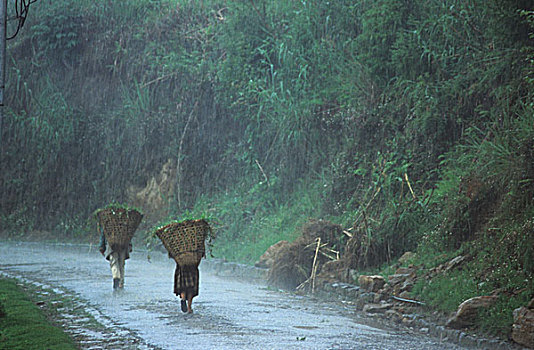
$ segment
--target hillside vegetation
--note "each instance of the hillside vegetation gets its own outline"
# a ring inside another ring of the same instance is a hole
[[[39,230],[81,238],[94,228],[90,219],[94,210],[114,201],[127,203],[169,164],[171,185],[161,195],[167,206],[155,220],[203,215],[213,219],[218,232],[214,255],[251,264],[275,241],[296,239],[300,227],[311,218],[334,221],[360,240],[352,252],[355,269],[370,269],[392,263],[406,251],[417,251],[415,263],[431,267],[459,254],[469,255],[470,267],[418,290],[422,298],[449,311],[466,298],[500,289],[511,296],[491,309],[492,315],[503,315],[534,297],[534,10],[530,1],[475,0],[403,1],[394,0],[323,1],[145,0],[94,1],[41,0],[33,4],[22,31],[8,44],[6,99],[1,131],[0,216],[2,230],[19,234]],[[488,324],[491,332],[504,332],[512,316],[503,316],[503,324]]]

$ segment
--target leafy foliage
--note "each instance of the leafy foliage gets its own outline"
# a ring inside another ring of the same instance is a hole
[[[309,217],[322,217],[342,224],[353,233],[353,268],[369,268],[393,261],[406,250],[453,250],[515,225],[527,224],[534,204],[533,83],[534,71],[533,16],[530,2],[489,0],[401,1],[239,1],[131,0],[108,2],[58,0],[39,2],[23,31],[7,48],[10,56],[5,116],[2,131],[0,214],[3,228],[13,230],[52,229],[84,223],[95,209],[111,201],[128,202],[130,189],[142,187],[170,159],[176,170],[173,193],[169,193],[169,217],[176,218],[189,213],[217,218],[219,245],[214,247],[215,256],[251,262],[277,240],[295,238],[295,229]],[[525,262],[533,255],[529,249],[518,249],[517,260]],[[509,245],[524,244],[525,231],[518,231]]]

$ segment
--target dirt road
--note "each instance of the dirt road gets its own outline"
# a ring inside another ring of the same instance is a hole
[[[429,337],[398,330],[381,329],[373,326],[350,307],[339,303],[331,303],[272,290],[261,284],[253,284],[243,280],[219,277],[208,272],[209,261],[201,264],[200,295],[194,300],[194,314],[183,314],[180,310],[179,301],[172,292],[173,284],[174,262],[161,253],[152,253],[149,263],[146,252],[134,251],[126,266],[125,290],[113,293],[109,264],[97,251],[95,246],[0,242],[0,274],[21,279],[51,293],[59,293],[66,300],[76,300],[75,304],[57,301],[57,311],[61,316],[63,325],[85,349],[107,348],[114,349],[349,349],[466,349],[453,344],[445,343]]]

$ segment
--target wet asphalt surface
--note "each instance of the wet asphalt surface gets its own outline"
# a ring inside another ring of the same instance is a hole
[[[84,349],[108,348],[114,349],[341,349],[467,349],[462,347],[420,334],[397,329],[385,329],[373,326],[350,306],[335,302],[327,302],[270,289],[264,285],[237,278],[225,278],[209,273],[211,261],[200,263],[200,295],[193,301],[194,314],[181,313],[179,300],[173,293],[174,262],[161,252],[152,252],[149,263],[146,252],[134,251],[126,264],[125,290],[113,292],[109,264],[97,251],[95,246],[0,242],[0,276],[14,277],[56,292],[78,301],[78,306],[104,327],[93,328],[77,324],[76,315],[63,322],[68,331],[85,340],[79,344]]]

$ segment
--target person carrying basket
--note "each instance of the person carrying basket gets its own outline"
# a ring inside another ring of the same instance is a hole
[[[181,300],[181,311],[189,313],[193,313],[192,304],[194,297],[198,296],[199,292],[199,273],[198,264],[186,264],[180,265],[177,261],[174,276],[174,292]],[[201,258],[205,256],[202,254]]]
[[[98,227],[101,233],[99,248],[100,253],[109,261],[111,269],[113,281],[113,290],[124,289],[125,271],[125,261],[129,258],[132,251],[132,238],[143,216],[140,212],[134,209],[115,207],[110,207],[96,211],[96,216],[98,220]]]
[[[127,247],[123,246],[117,247],[107,243],[104,232],[102,230],[99,249],[100,253],[109,261],[113,280],[113,289],[115,290],[124,288],[125,269],[125,261],[130,258],[129,254],[132,252],[132,243],[130,242]]]
[[[208,231],[212,229],[204,219],[199,220],[187,220],[180,222],[174,222],[156,230],[156,234],[161,240],[170,255],[176,262],[176,266],[174,276],[174,293],[181,299],[181,311],[189,313],[193,313],[192,305],[194,297],[198,296],[199,292],[199,265],[202,258],[205,257],[205,241]]]

